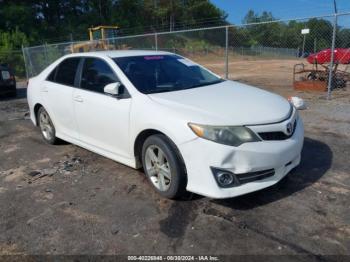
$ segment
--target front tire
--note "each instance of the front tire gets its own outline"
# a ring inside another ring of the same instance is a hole
[[[58,139],[56,136],[56,133],[55,128],[48,113],[47,112],[42,106],[38,111],[37,119],[38,121],[41,132],[42,135],[45,141],[46,142],[53,145],[57,143]]]
[[[142,152],[142,160],[144,171],[149,180],[157,192],[164,197],[171,199],[180,198],[186,191],[186,173],[184,165],[179,153],[174,143],[165,136],[160,134],[154,135],[147,138],[143,145]]]

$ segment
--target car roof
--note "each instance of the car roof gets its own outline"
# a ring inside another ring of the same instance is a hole
[[[76,53],[68,55],[65,57],[85,56],[106,57],[114,58],[121,57],[143,56],[154,55],[170,55],[173,53],[162,51],[142,50],[113,50],[109,51],[100,51],[88,52]]]

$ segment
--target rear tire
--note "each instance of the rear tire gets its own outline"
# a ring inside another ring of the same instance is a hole
[[[183,196],[186,192],[186,186],[187,178],[184,164],[174,143],[164,135],[159,134],[153,135],[147,138],[143,145],[142,152],[142,162],[145,173],[155,190],[164,197],[171,199],[175,199]]]
[[[38,111],[37,118],[39,128],[40,126],[41,133],[46,143],[51,144],[57,144],[58,140],[57,136],[56,138],[56,133],[55,128],[48,113],[47,112],[42,106]]]

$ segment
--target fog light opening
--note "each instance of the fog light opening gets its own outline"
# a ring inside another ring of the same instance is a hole
[[[232,174],[231,173],[219,171],[217,174],[217,180],[220,186],[225,187],[229,186],[234,183],[234,178]]]

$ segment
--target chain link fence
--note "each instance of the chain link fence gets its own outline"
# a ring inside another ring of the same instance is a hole
[[[328,56],[332,49],[344,48],[343,56],[347,56],[350,51],[350,13],[343,13],[317,17],[263,22],[239,25],[229,25],[206,28],[199,28],[187,30],[118,37],[104,40],[90,41],[69,42],[31,47],[24,47],[23,52],[27,77],[31,77],[37,75],[47,66],[57,59],[66,54],[102,50],[138,49],[151,50],[165,50],[185,56],[201,64],[221,76],[226,78],[268,87],[272,89],[283,86],[290,89],[297,82],[316,80],[322,83],[322,87],[331,89],[343,86],[350,82],[348,65],[335,60],[332,54],[324,64],[311,63],[306,60],[309,55],[329,48]],[[340,83],[335,77],[341,78],[345,83]],[[337,65],[332,66],[334,60]]]

